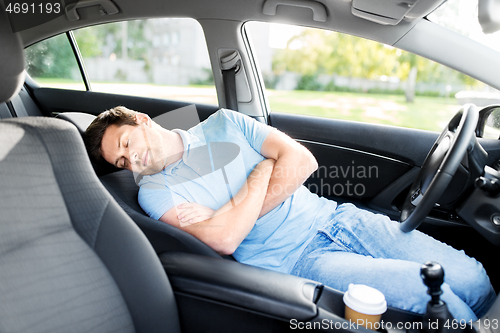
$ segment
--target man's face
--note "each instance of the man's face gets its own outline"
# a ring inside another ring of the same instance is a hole
[[[151,120],[145,122],[139,118],[137,126],[127,125],[120,126],[114,125],[109,126],[104,133],[101,145],[102,155],[105,160],[119,168],[123,168],[144,175],[149,175],[157,173],[164,169],[167,161],[168,152],[166,150],[161,135],[156,129],[151,126]]]

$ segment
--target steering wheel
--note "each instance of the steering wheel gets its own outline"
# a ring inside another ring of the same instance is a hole
[[[419,172],[408,193],[402,208],[400,219],[401,224],[400,227],[402,231],[409,232],[417,228],[426,217],[445,191],[459,166],[468,149],[473,148],[475,131],[479,116],[478,108],[472,104],[465,104],[461,108],[448,124],[435,142],[428,154]]]

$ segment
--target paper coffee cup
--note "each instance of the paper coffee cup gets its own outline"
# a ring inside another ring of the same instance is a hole
[[[344,302],[346,306],[345,311],[345,318],[358,325],[363,326],[369,329],[376,330],[378,329],[381,316],[387,309],[387,303],[383,294],[383,293],[376,289],[365,285],[357,284],[349,284],[348,289],[343,297]]]

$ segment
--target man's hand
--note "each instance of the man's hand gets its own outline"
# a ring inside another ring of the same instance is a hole
[[[181,227],[192,224],[198,223],[209,219],[213,217],[215,212],[213,209],[201,205],[193,202],[194,203],[184,203],[177,206],[177,209],[179,213],[177,217],[178,217],[179,221]]]

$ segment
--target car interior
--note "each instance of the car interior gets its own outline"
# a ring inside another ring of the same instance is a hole
[[[500,90],[500,64],[497,52],[429,21],[427,16],[447,1],[427,0],[394,1],[390,0],[255,0],[179,1],[85,0],[56,2],[61,12],[44,15],[8,12],[15,2],[0,3],[0,238],[0,332],[182,332],[278,332],[310,327],[320,331],[367,331],[362,327],[352,327],[344,317],[343,293],[318,282],[238,263],[230,256],[222,256],[189,233],[148,217],[137,202],[138,187],[134,174],[89,157],[81,136],[98,113],[119,105],[148,114],[153,120],[169,114],[164,127],[188,129],[193,122],[172,121],[174,114],[194,104],[198,123],[222,108],[234,109],[280,130],[310,149],[321,166],[368,165],[377,168],[377,177],[357,178],[348,174],[344,179],[361,182],[365,191],[351,195],[327,195],[336,202],[352,202],[362,208],[382,213],[402,222],[403,231],[418,229],[478,259],[484,266],[497,293],[500,289],[498,258],[500,242],[500,141],[483,137],[485,124],[499,105],[482,107],[471,104],[460,105],[441,133],[424,130],[271,111],[258,62],[244,24],[251,21],[292,24],[340,32],[375,41],[434,60]],[[218,104],[211,104],[92,91],[72,30],[108,23],[170,17],[195,19],[203,28]],[[82,90],[62,89],[41,85],[26,72],[26,48],[61,34],[70,41],[86,88]],[[381,319],[395,326],[385,331],[422,331],[423,315],[389,307]],[[468,331],[500,333],[500,297],[484,317],[467,327]],[[481,0],[479,10],[488,29],[497,30],[496,1]],[[310,188],[334,187],[338,181],[318,172],[306,182]],[[451,136],[452,144],[443,151],[443,145]],[[396,323],[409,324],[396,328]]]

